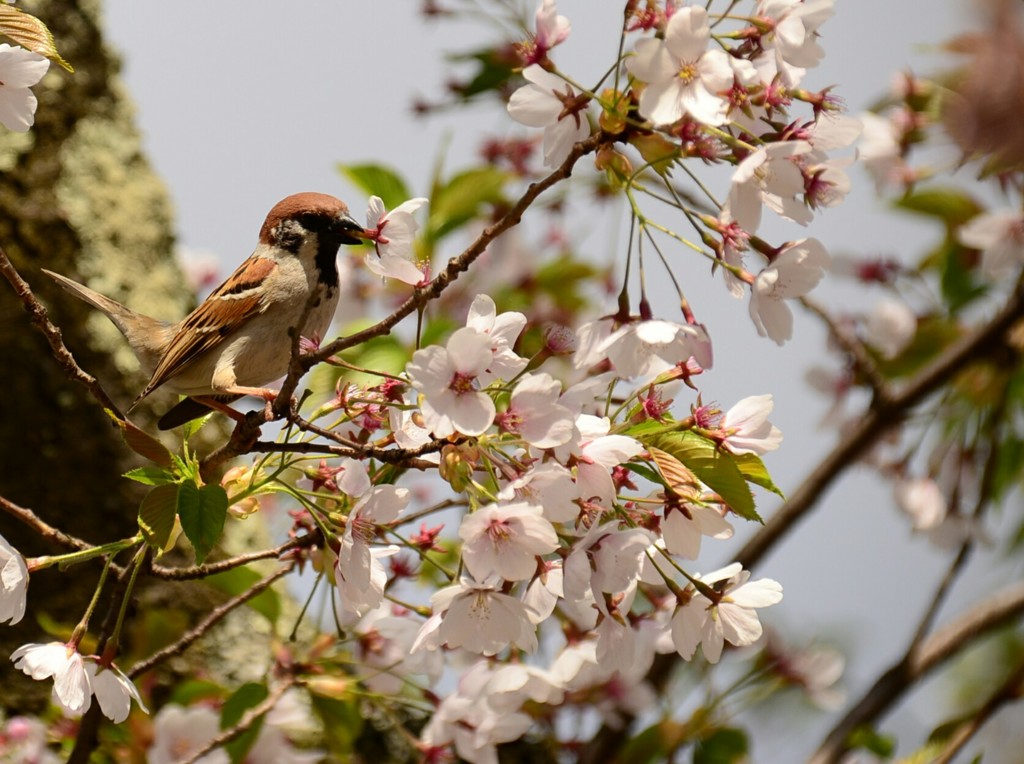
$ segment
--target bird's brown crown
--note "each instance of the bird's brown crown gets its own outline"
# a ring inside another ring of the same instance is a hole
[[[282,221],[290,219],[297,219],[304,216],[322,216],[326,219],[336,219],[348,213],[348,207],[344,202],[330,195],[316,192],[304,192],[289,196],[277,203],[268,214],[259,234],[259,238],[262,243],[271,243],[273,239],[273,233]]]

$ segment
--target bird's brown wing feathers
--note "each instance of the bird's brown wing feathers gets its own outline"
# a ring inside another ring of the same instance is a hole
[[[266,258],[254,258],[244,263],[195,310],[186,318],[160,360],[149,383],[136,399],[137,403],[174,376],[180,373],[199,357],[216,346],[254,316],[264,311],[267,307],[260,287],[266,278],[277,266],[273,260]]]

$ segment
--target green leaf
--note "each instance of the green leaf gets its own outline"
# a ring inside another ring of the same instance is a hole
[[[493,167],[481,167],[471,169],[455,175],[444,185],[437,189],[431,201],[430,214],[425,233],[425,237],[429,243],[434,243],[478,216],[481,207],[485,204],[495,204],[503,199],[503,186],[509,178],[509,174]]]
[[[784,494],[773,481],[761,458],[755,454],[743,454],[741,455],[733,455],[739,469],[747,481],[774,493],[785,499]]]
[[[719,495],[732,510],[746,519],[762,522],[756,511],[753,497],[734,455],[718,447],[716,443],[691,431],[667,433],[640,439],[644,444],[658,448],[672,455],[694,473],[698,479]]]
[[[253,682],[242,684],[227,700],[221,711],[220,728],[224,730],[234,726],[240,722],[245,712],[256,706],[267,698],[269,692],[265,685]],[[256,740],[264,720],[262,716],[237,738],[224,746],[233,764],[243,761]]]
[[[345,761],[353,751],[356,740],[362,732],[364,721],[359,704],[353,700],[342,700],[311,692],[310,696],[312,708],[322,720],[324,733],[328,743],[330,752],[339,760]]]
[[[120,419],[107,409],[108,414],[121,430],[124,441],[131,450],[161,467],[172,469],[174,465],[173,455],[162,443],[146,433],[133,423],[125,419]]]
[[[929,187],[906,195],[895,203],[898,208],[937,218],[950,227],[960,226],[981,212],[983,208],[972,198],[956,188]]]
[[[883,758],[891,758],[895,751],[895,741],[891,736],[883,735],[868,727],[859,727],[851,733],[848,739],[849,746],[854,749],[863,749]]]
[[[174,484],[166,484],[157,486],[145,496],[140,505],[138,516],[138,524],[148,544],[160,551],[166,551],[177,513],[179,486]]]
[[[715,731],[698,742],[695,747],[693,757],[693,764],[735,764],[748,761],[749,747],[747,735],[743,730],[735,728],[722,728]]]
[[[664,720],[651,726],[630,738],[625,745],[619,760],[633,764],[652,764],[656,762],[663,762],[668,752],[677,748],[684,741],[687,726],[671,720]]]
[[[144,466],[127,472],[122,476],[146,485],[156,486],[176,482],[176,476],[171,472],[163,468],[157,467]]]
[[[72,74],[75,70],[57,51],[53,35],[45,24],[37,18],[9,5],[0,4],[0,33],[27,49],[52,60]]]
[[[205,577],[204,582],[233,597],[242,593],[250,588],[262,579],[259,573],[247,567],[240,567]],[[281,603],[279,595],[273,589],[268,588],[245,603],[256,612],[266,617],[272,625],[276,625],[281,613]]]
[[[664,486],[664,480],[655,470],[644,464],[634,463],[628,463],[623,465],[626,469],[642,477],[656,485]]]
[[[409,199],[411,195],[403,179],[394,171],[389,168],[376,164],[349,164],[338,163],[337,167],[338,171],[358,188],[368,195],[380,197],[388,210],[393,209]]]
[[[228,498],[224,489],[218,485],[207,485],[200,488],[190,483],[185,483],[179,486],[178,499],[178,515],[181,521],[182,529],[194,548],[197,564],[202,564],[220,537],[226,517],[228,505]]]

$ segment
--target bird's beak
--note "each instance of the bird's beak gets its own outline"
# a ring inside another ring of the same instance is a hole
[[[355,245],[363,243],[364,239],[370,238],[368,232],[353,218],[347,214],[339,217],[336,221],[334,227],[335,231],[341,236],[341,243],[351,245]]]

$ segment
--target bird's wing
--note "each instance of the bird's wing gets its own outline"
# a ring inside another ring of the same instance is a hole
[[[198,307],[184,319],[177,333],[167,347],[146,387],[136,399],[137,403],[170,379],[183,371],[199,357],[219,344],[253,317],[263,312],[268,307],[262,285],[277,266],[272,259],[261,257],[252,257],[245,262]]]

